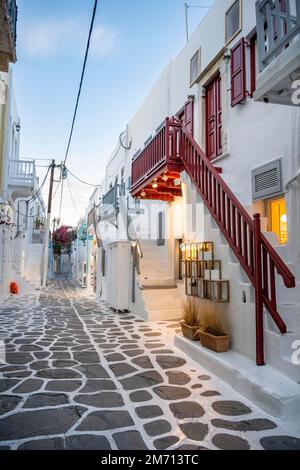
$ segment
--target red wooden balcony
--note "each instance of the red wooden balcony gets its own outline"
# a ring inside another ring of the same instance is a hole
[[[132,181],[131,192],[133,197],[138,197],[141,199],[148,199],[161,200],[169,202],[173,201],[175,197],[182,196],[180,180],[180,173],[183,169],[183,167],[180,156],[177,151],[179,145],[174,145],[180,129],[170,123],[169,117],[167,118],[162,127],[147,145],[132,161]]]

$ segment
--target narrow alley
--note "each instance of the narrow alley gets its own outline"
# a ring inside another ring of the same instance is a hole
[[[267,415],[214,376],[196,365],[173,347],[173,336],[179,324],[170,321],[146,322],[131,314],[118,314],[90,296],[73,281],[65,278],[54,280],[44,291],[8,298],[0,307],[1,325],[0,336],[6,347],[6,364],[0,367],[0,449],[87,449],[91,450],[170,449],[191,450],[214,449],[300,449],[300,433],[293,435],[290,423],[287,431],[285,423]]]

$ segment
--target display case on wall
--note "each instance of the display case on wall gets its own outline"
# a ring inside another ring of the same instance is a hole
[[[217,303],[228,303],[230,300],[230,290],[229,281],[222,278],[222,265],[220,260],[215,260],[214,253],[214,246],[213,242],[203,242],[199,243],[183,243],[181,246],[182,253],[181,268],[182,274],[185,280],[185,292],[187,296],[194,296],[203,299],[207,299]]]

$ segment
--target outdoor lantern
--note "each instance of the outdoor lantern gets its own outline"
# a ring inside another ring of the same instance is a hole
[[[200,242],[202,243],[198,243],[198,250],[203,253],[212,252],[213,252],[214,247],[213,242]]]

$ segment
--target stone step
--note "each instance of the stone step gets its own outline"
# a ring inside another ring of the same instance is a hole
[[[157,294],[158,298],[154,300],[155,299],[149,300],[151,299],[145,299],[145,305],[147,309],[147,310],[176,309],[181,309],[182,303],[180,299],[178,298],[171,298],[173,299],[167,298],[160,298],[159,294]]]
[[[201,346],[200,342],[193,342],[185,338],[180,333],[175,336],[174,346],[185,353],[198,364],[214,373],[221,379],[228,383],[231,387],[267,412],[274,416],[289,419],[296,423],[300,417],[300,401],[299,384],[284,375],[286,372],[281,373],[269,364],[263,367],[257,367],[255,362],[240,354],[231,350],[225,353],[216,353]],[[299,365],[297,370],[300,371]]]
[[[173,308],[175,309],[170,309],[146,310],[147,317],[148,321],[171,320],[178,320],[182,319],[183,314],[181,309],[177,308]]]
[[[143,289],[143,297],[145,301],[145,302],[158,299],[168,299],[168,301],[173,301],[173,300],[178,298],[178,293],[175,283],[173,288],[167,287],[155,289],[155,287],[153,288]]]

